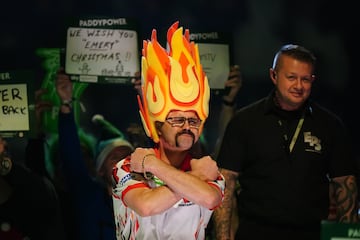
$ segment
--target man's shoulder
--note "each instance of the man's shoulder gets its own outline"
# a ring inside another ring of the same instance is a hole
[[[263,98],[262,98],[242,107],[237,111],[239,114],[243,114],[245,113],[247,114],[252,112],[257,113],[262,113],[266,110],[265,106],[266,107],[267,98],[265,97]]]
[[[323,105],[320,104],[320,103],[312,101],[309,105],[309,109],[313,117],[318,118],[326,119],[334,121],[342,122],[342,120],[340,116],[336,113]]]

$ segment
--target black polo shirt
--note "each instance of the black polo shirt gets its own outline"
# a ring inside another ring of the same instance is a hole
[[[239,110],[228,124],[217,161],[220,167],[241,173],[239,179],[241,190],[238,200],[239,215],[253,220],[279,224],[298,225],[319,224],[320,220],[327,218],[329,206],[328,202],[329,178],[353,174],[355,168],[350,151],[350,140],[341,120],[332,113],[315,103],[309,101],[302,110],[291,112],[283,111],[276,107],[273,100],[274,90],[269,96]],[[290,154],[289,146],[296,128],[303,113],[304,113],[304,121],[293,149]]]

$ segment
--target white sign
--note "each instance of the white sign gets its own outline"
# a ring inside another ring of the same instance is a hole
[[[67,37],[65,67],[66,73],[78,75],[89,75],[104,76],[125,77],[134,76],[135,72],[139,71],[138,33],[134,30],[116,29],[80,28],[72,27],[67,30]]]
[[[200,60],[204,71],[208,77],[209,85],[211,89],[224,89],[224,84],[227,80],[230,69],[230,65],[229,46],[226,44],[199,43],[198,43],[197,43],[199,48]]]
[[[27,84],[7,84],[5,85],[0,85],[0,131],[29,131],[29,111],[28,107]]]

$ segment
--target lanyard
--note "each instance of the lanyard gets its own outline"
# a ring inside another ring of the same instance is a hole
[[[301,117],[298,122],[295,132],[291,140],[289,147],[289,152],[290,154],[293,150],[295,144],[299,135],[301,129],[303,125],[305,116],[305,111],[304,111]],[[284,138],[286,142],[288,139],[287,134],[284,134]],[[280,126],[282,126],[282,122],[280,119],[278,122]]]
[[[294,134],[291,141],[289,148],[289,152],[291,153],[298,137],[300,131],[302,127],[304,120],[304,114],[305,116],[304,112],[301,118],[300,118],[298,123]]]

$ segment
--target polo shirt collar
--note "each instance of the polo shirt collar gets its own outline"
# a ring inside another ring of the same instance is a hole
[[[276,105],[274,100],[275,96],[275,88],[272,89],[272,90],[265,99],[264,114],[275,113],[280,114],[278,113],[285,112],[289,112],[291,111],[286,111],[281,109]],[[303,106],[302,108],[301,106],[301,110],[296,110],[296,112],[298,112],[302,113],[302,112],[305,107],[306,111],[306,115],[312,115],[312,104],[310,99],[308,99]]]

